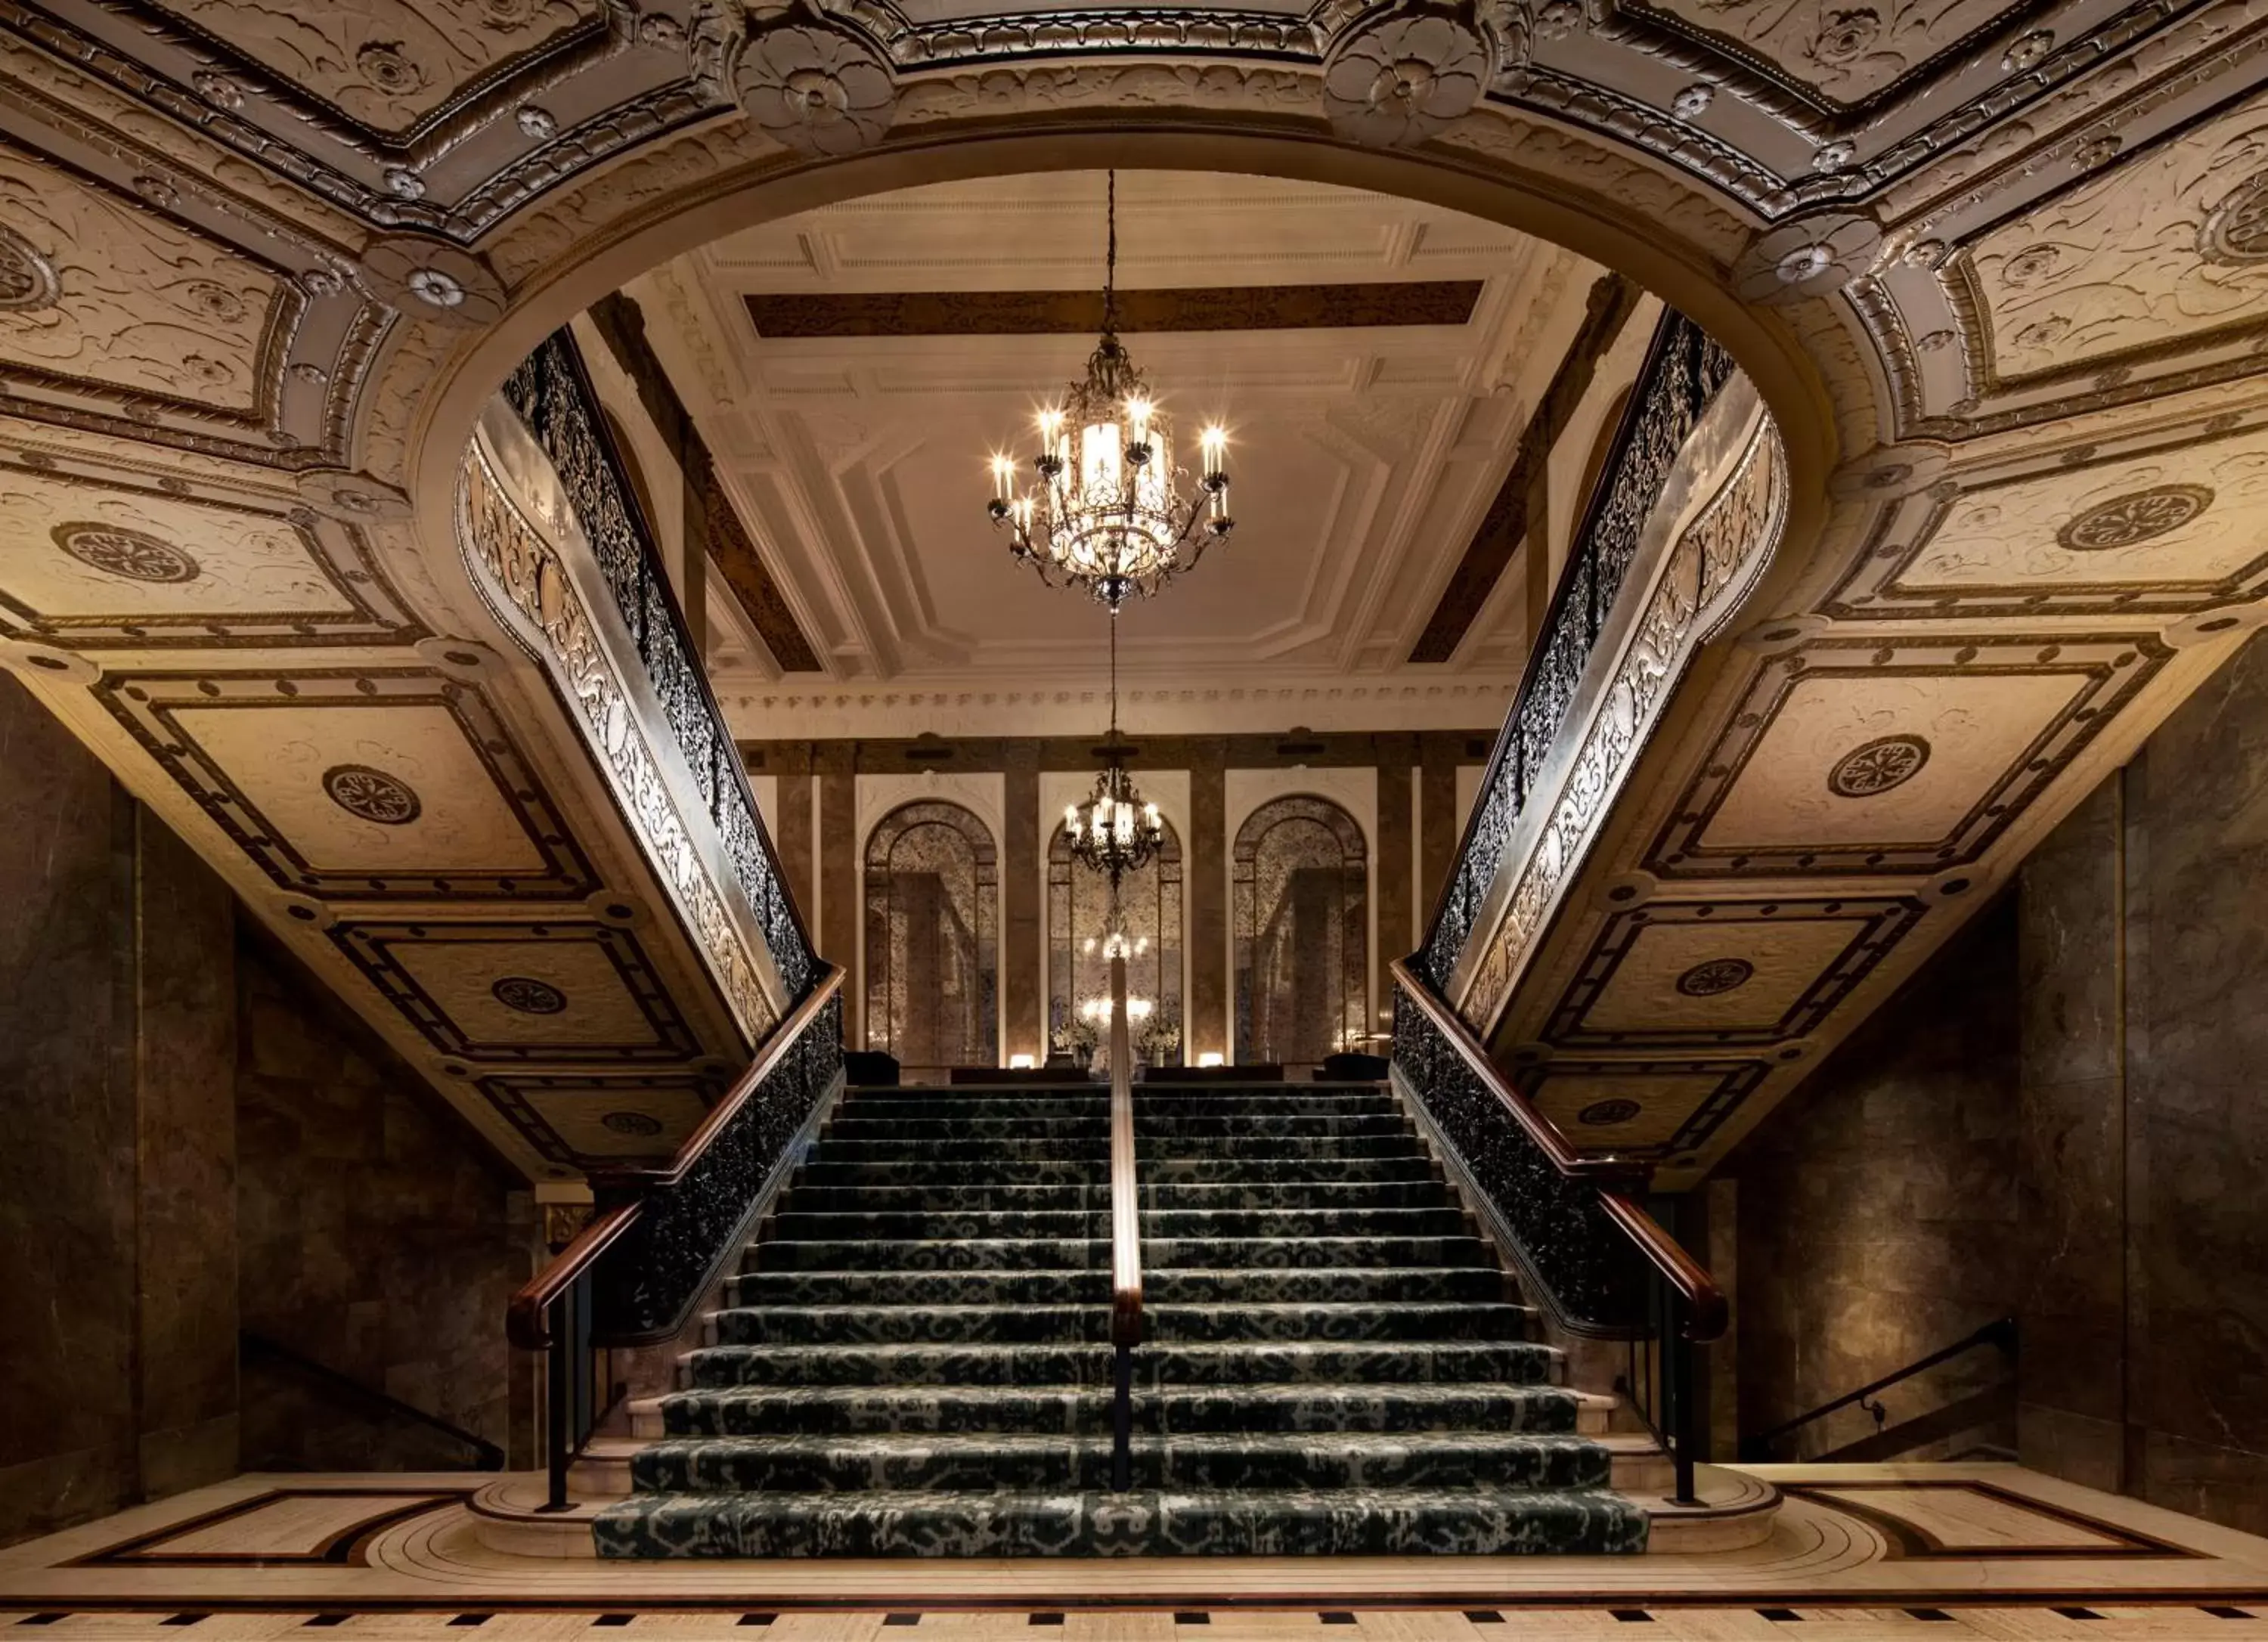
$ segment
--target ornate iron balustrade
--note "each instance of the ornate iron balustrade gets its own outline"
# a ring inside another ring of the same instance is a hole
[[[1436,989],[1446,989],[1471,937],[1530,791],[1577,699],[1583,674],[1638,554],[1644,527],[1669,481],[1679,454],[1715,395],[1735,373],[1733,359],[1691,320],[1669,309],[1658,327],[1600,480],[1574,539],[1574,547],[1506,721],[1495,746],[1450,877],[1421,950],[1425,976]]]
[[[790,1002],[805,997],[820,968],[758,814],[743,765],[696,652],[657,549],[632,499],[633,495],[571,334],[563,328],[547,338],[507,379],[502,394],[553,464],[637,650],[640,659],[760,929]]]
[[[747,1071],[666,1167],[593,1174],[600,1210],[579,1234],[512,1299],[506,1327],[514,1346],[545,1355],[549,1383],[547,1450],[552,1509],[566,1506],[569,1467],[613,1400],[600,1379],[600,1351],[659,1343],[680,1333],[801,1160],[843,1077],[840,968],[827,966],[805,998],[778,1026]]]

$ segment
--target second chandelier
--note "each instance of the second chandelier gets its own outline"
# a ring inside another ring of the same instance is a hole
[[[1083,586],[1115,612],[1130,596],[1148,596],[1196,563],[1209,542],[1231,533],[1224,429],[1208,426],[1198,437],[1201,472],[1192,490],[1187,470],[1174,467],[1171,423],[1116,335],[1115,170],[1108,180],[1108,238],[1101,335],[1083,381],[1071,384],[1064,402],[1039,412],[1029,489],[1018,490],[1019,466],[1007,456],[995,456],[990,518],[1009,532],[1012,555],[1034,565],[1044,580]]]

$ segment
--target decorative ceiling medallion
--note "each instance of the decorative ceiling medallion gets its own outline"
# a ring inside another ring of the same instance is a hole
[[[325,792],[335,804],[357,818],[380,825],[401,826],[416,821],[422,813],[422,801],[412,789],[389,773],[361,764],[341,764],[326,770],[321,779]]]
[[[491,995],[503,1005],[518,1012],[534,1015],[548,1015],[560,1013],[566,1008],[567,999],[558,989],[544,982],[531,977],[513,976],[498,979],[490,988]]]
[[[1578,1121],[1586,1126],[1595,1127],[1616,1126],[1630,1122],[1639,1115],[1641,1108],[1638,1101],[1624,1097],[1597,1101],[1583,1108],[1578,1115]]]
[[[1333,45],[1325,59],[1322,93],[1326,114],[1337,136],[1372,147],[1413,146],[1444,129],[1474,108],[1496,70],[1487,42],[1453,7],[1424,5],[1388,11],[1348,28]]]
[[[2175,531],[2198,519],[2213,501],[2214,492],[2208,488],[2188,483],[2158,486],[2116,497],[2083,511],[2057,531],[2057,542],[2066,549],[2083,552],[2103,551],[2131,547]]]
[[[197,560],[185,550],[145,532],[99,523],[73,521],[55,526],[50,534],[57,547],[65,554],[101,572],[129,580],[154,584],[180,584],[194,580],[202,573]]]
[[[644,1113],[622,1110],[608,1113],[600,1121],[603,1127],[610,1132],[627,1137],[644,1138],[660,1135],[664,1126],[659,1120]]]
[[[505,298],[503,285],[480,256],[439,239],[418,234],[404,234],[377,239],[364,249],[358,272],[360,282],[372,296],[409,318],[468,327],[485,327],[502,316]]]
[[[2199,231],[2198,253],[2207,261],[2232,264],[2246,264],[2268,261],[2268,172],[2259,173],[2238,186],[2210,213]]]
[[[1932,753],[1928,741],[1920,736],[1902,734],[1876,738],[1851,751],[1837,762],[1827,777],[1828,789],[1837,796],[1850,799],[1871,798],[1889,792],[1912,779],[1926,764]]]
[[[52,263],[20,235],[4,226],[0,226],[0,312],[26,312],[51,306],[60,295],[59,277]]]
[[[1708,961],[1695,965],[1680,975],[1675,983],[1677,991],[1689,997],[1700,998],[1717,996],[1734,990],[1753,977],[1754,967],[1749,961],[1734,958],[1724,958]]]
[[[880,142],[895,120],[898,99],[895,74],[886,56],[865,38],[831,23],[795,21],[765,30],[747,41],[734,70],[734,86],[740,104],[765,135],[798,152],[836,158],[862,151]]]
[[[1860,277],[1872,268],[1883,239],[1881,225],[1870,217],[1831,211],[1795,219],[1762,232],[1742,254],[1734,269],[1734,283],[1743,300],[1772,304],[1830,293]]]

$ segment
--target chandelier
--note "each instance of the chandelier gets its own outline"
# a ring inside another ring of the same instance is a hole
[[[1144,800],[1123,764],[1117,715],[1116,677],[1116,610],[1110,615],[1110,729],[1106,741],[1109,758],[1085,803],[1066,806],[1064,822],[1069,850],[1075,861],[1110,879],[1113,902],[1112,939],[1122,938],[1117,925],[1117,891],[1120,880],[1153,860],[1163,845],[1164,825],[1156,804]]]
[[[1012,556],[1031,564],[1049,585],[1062,581],[1086,588],[1115,612],[1129,596],[1153,594],[1174,576],[1193,568],[1211,540],[1229,534],[1225,430],[1210,425],[1198,436],[1201,471],[1193,490],[1186,470],[1174,466],[1171,423],[1116,335],[1115,170],[1108,181],[1108,247],[1102,332],[1083,381],[1071,384],[1064,402],[1038,413],[1031,488],[1018,491],[1018,464],[1004,454],[992,458],[994,493],[988,510],[996,526],[1007,529]]]

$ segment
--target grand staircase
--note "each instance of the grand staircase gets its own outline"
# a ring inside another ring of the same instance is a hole
[[[1598,1417],[1560,1379],[1559,1354],[1538,1343],[1489,1245],[1476,1236],[1392,1093],[1378,1085],[1149,1085],[1137,1095],[1148,1337],[1134,1352],[1133,1489],[1113,1491],[1108,1091],[1080,1082],[1051,1087],[866,1088],[847,1095],[747,1255],[673,1394],[635,1405],[628,1495],[596,1515],[597,1550],[614,1557],[1631,1552],[1646,1548],[1646,1513],[1609,1487],[1609,1448],[1578,1429]]]

